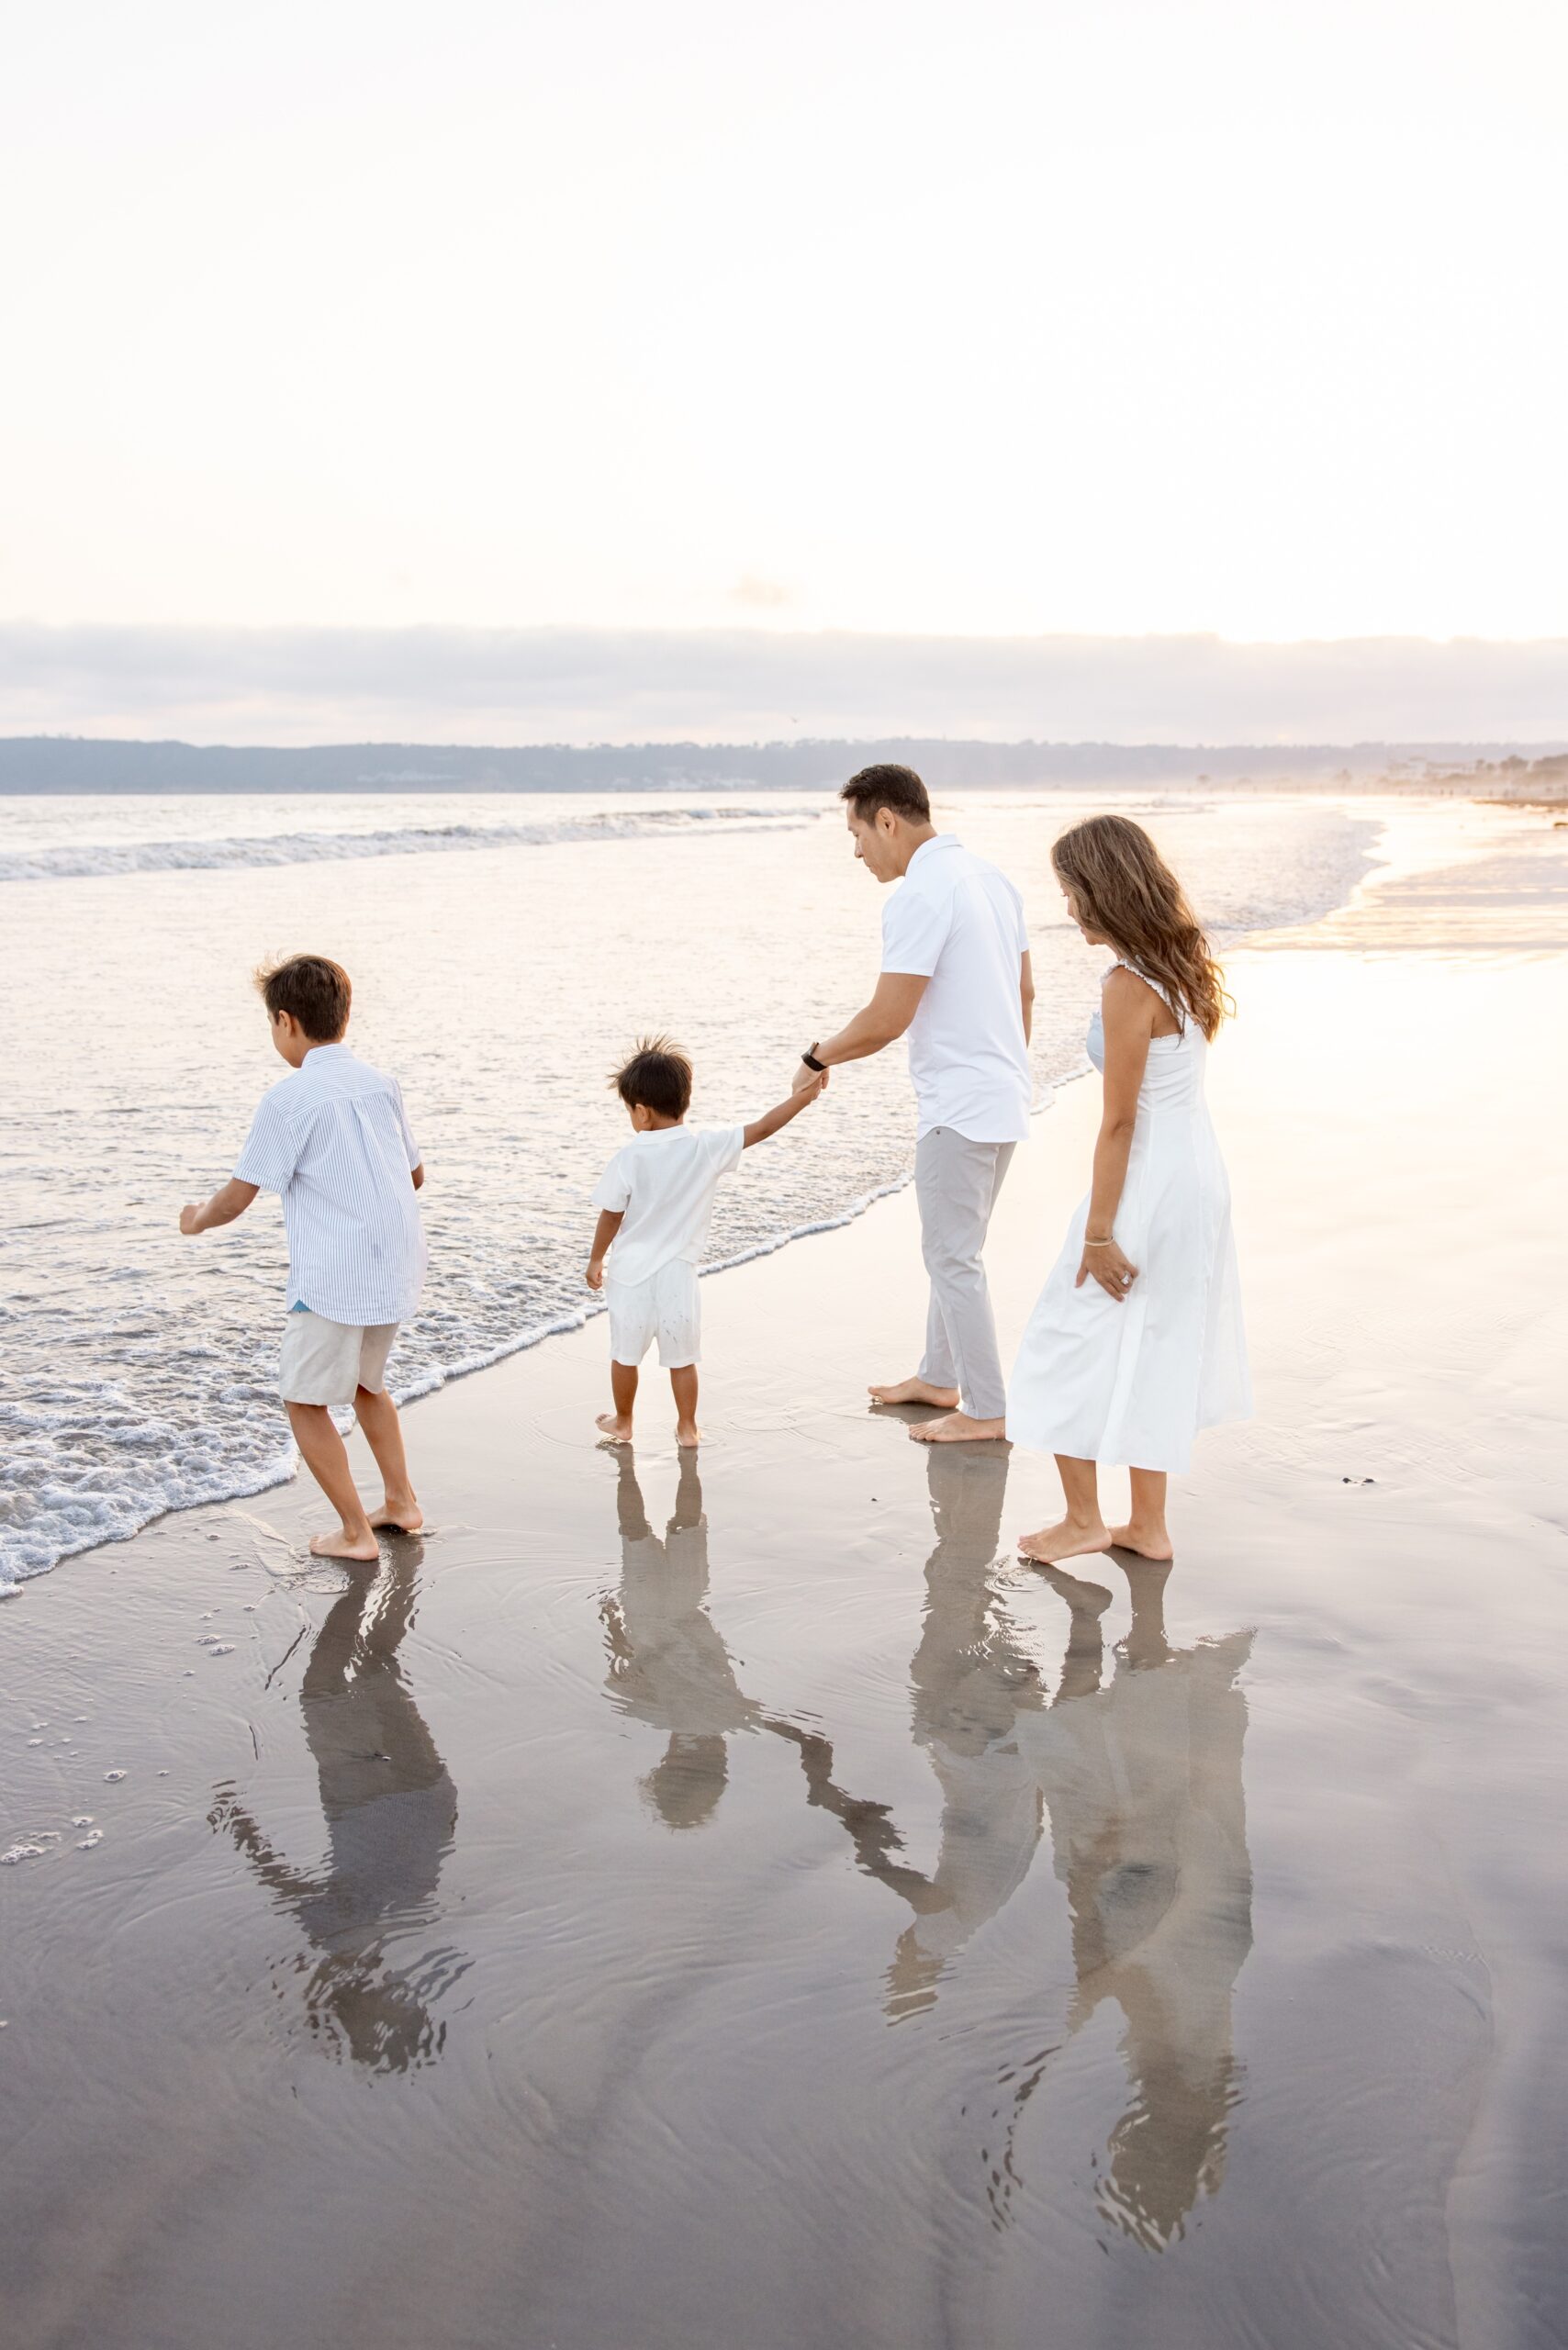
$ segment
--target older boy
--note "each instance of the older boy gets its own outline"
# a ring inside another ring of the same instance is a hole
[[[398,1416],[385,1386],[386,1362],[398,1326],[415,1309],[422,1284],[427,1254],[415,1196],[425,1177],[397,1083],[357,1059],[342,1041],[353,999],[350,979],[336,962],[307,954],[256,975],[276,1050],[294,1072],[264,1094],[232,1177],[203,1204],[182,1208],[179,1229],[190,1237],[234,1221],[263,1188],[280,1192],[291,1260],[279,1387],[301,1455],[341,1519],[338,1532],[313,1537],[309,1549],[321,1557],[373,1561],[379,1556],[375,1528],[419,1528],[423,1517],[409,1480]],[[351,1474],[346,1449],[331,1416],[332,1406],[353,1406],[385,1482],[383,1505],[367,1515]]]

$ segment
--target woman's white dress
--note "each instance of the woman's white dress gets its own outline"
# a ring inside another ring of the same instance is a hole
[[[1139,1094],[1126,1181],[1113,1227],[1115,1239],[1139,1275],[1124,1301],[1113,1299],[1092,1276],[1075,1288],[1090,1202],[1082,1200],[1031,1318],[1009,1383],[1007,1437],[1026,1448],[1098,1462],[1182,1473],[1198,1429],[1251,1415],[1252,1402],[1231,1219],[1228,1179],[1204,1095],[1207,1040],[1189,1018],[1177,1035],[1152,1038]],[[1103,1023],[1097,1010],[1089,1028],[1088,1053],[1098,1071],[1104,1069]]]

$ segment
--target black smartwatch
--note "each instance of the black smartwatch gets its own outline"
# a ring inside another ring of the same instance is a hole
[[[829,1066],[815,1057],[815,1039],[812,1046],[801,1053],[801,1063],[814,1073],[823,1073]]]

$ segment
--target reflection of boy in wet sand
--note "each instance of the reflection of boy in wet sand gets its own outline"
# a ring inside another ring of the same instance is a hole
[[[708,1533],[696,1457],[683,1452],[674,1513],[662,1540],[652,1531],[630,1452],[618,1453],[618,1505],[623,1572],[618,1593],[603,1604],[611,1695],[622,1710],[668,1734],[666,1751],[643,1782],[644,1791],[665,1823],[674,1829],[700,1828],[711,1817],[727,1782],[727,1738],[735,1731],[766,1730],[791,1743],[801,1755],[808,1805],[827,1809],[846,1827],[860,1862],[918,1902],[924,1880],[899,1870],[890,1856],[901,1841],[889,1824],[886,1807],[849,1797],[832,1781],[833,1750],[826,1738],[767,1713],[740,1690],[727,1647],[706,1612],[709,1576]]]
[[[291,1910],[321,1957],[305,1989],[312,2028],[338,2027],[355,2059],[375,2069],[401,2071],[439,2053],[441,2042],[422,1997],[450,1979],[450,1964],[432,1968],[432,1981],[418,1982],[382,1964],[386,1934],[432,1914],[440,1870],[452,1844],[456,1815],[455,1791],[402,1674],[397,1652],[413,1616],[421,1546],[404,1544],[397,1562],[381,1574],[361,1574],[322,1623],[303,1677],[300,1702],[307,1740],[317,1764],[320,1801],[330,1841],[326,1869],[317,1874],[295,1869],[278,1854],[230,1788],[220,1788],[209,1820],[227,1832],[269,1889]]]
[[[674,1511],[662,1541],[651,1529],[630,1452],[620,1452],[617,1499],[622,1564],[619,1593],[603,1604],[611,1694],[623,1711],[668,1733],[666,1751],[642,1785],[665,1823],[678,1829],[699,1827],[712,1814],[727,1781],[727,1735],[760,1726],[760,1709],[739,1690],[729,1652],[705,1610],[709,1576],[707,1528],[696,1458],[683,1451]]]

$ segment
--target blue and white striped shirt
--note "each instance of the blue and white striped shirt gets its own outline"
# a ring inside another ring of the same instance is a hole
[[[331,1321],[361,1327],[399,1322],[410,1315],[421,1292],[427,1250],[410,1173],[421,1162],[397,1082],[359,1060],[342,1042],[312,1046],[300,1067],[265,1093],[233,1172],[239,1180],[280,1193],[290,1255],[289,1307],[300,1304]]]

